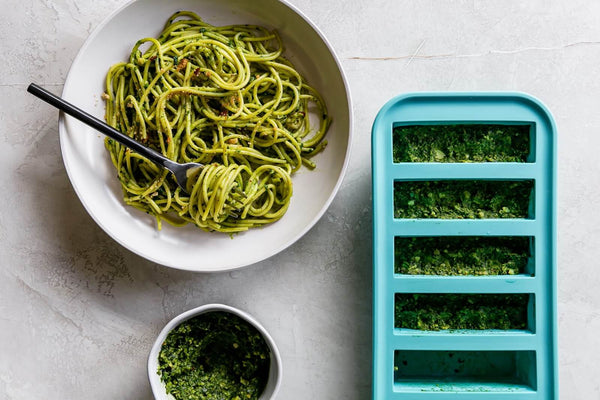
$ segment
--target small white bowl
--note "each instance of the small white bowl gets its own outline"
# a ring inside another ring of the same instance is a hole
[[[265,388],[258,400],[267,400],[274,399],[279,389],[281,383],[282,369],[282,364],[279,351],[272,338],[262,325],[255,320],[252,316],[240,310],[230,306],[219,304],[208,304],[192,309],[181,314],[171,320],[162,330],[158,336],[150,352],[148,362],[148,374],[150,383],[155,399],[160,400],[173,400],[173,396],[167,394],[163,383],[158,372],[158,358],[162,345],[170,331],[183,322],[204,313],[217,311],[228,312],[236,315],[245,320],[255,327],[262,335],[270,350],[270,364],[268,380]]]

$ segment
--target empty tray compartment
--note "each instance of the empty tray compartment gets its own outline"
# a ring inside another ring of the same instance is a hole
[[[535,392],[537,387],[536,374],[536,353],[531,351],[496,350],[472,351],[397,350],[394,354],[394,391],[407,392]]]

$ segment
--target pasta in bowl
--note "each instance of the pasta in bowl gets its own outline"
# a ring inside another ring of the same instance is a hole
[[[170,176],[129,151],[103,139],[75,120],[62,116],[59,125],[63,160],[76,193],[91,216],[113,238],[128,249],[152,261],[180,269],[209,272],[238,268],[266,259],[291,245],[319,220],[335,196],[347,168],[352,129],[350,96],[340,64],[329,44],[315,26],[297,10],[283,1],[261,0],[256,2],[184,0],[168,2],[152,0],[132,2],[114,13],[91,34],[73,63],[62,96],[149,146],[178,161],[195,160],[206,165],[192,193],[184,193],[172,185]],[[194,37],[211,46],[193,44]],[[175,36],[180,42],[168,44]]]
[[[106,80],[106,120],[111,126],[152,147],[173,161],[182,163],[195,162],[205,165],[190,193],[183,192],[168,173],[110,138],[105,141],[123,189],[125,203],[156,217],[158,230],[165,220],[175,226],[191,223],[205,230],[233,233],[268,224],[280,219],[286,211],[293,193],[291,175],[304,165],[315,168],[312,158],[326,146],[324,138],[330,123],[325,103],[320,95],[283,56],[283,45],[278,33],[256,25],[230,25],[218,27],[208,24],[192,11],[178,11],[170,17],[158,38],[146,38],[138,40],[132,50],[128,61],[115,64],[109,69]],[[312,132],[309,105],[314,106],[318,127]],[[145,45],[151,46],[143,52],[139,48]]]

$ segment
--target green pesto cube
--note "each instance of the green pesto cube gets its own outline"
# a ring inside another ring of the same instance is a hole
[[[506,275],[514,275],[526,273],[526,269],[531,255],[529,237],[485,237],[457,236],[449,237],[444,236],[440,237],[396,237],[394,259],[395,273],[413,275],[433,275],[448,276],[471,275],[475,276]]]
[[[530,152],[530,127],[525,125],[476,124],[466,124],[462,125],[422,125],[396,126],[393,131],[393,162],[434,162],[453,163],[476,162],[527,162]]]
[[[400,181],[394,183],[394,218],[401,218],[469,219],[526,218],[531,218],[529,206],[534,183],[532,180],[507,181],[489,180],[443,180],[441,181]]]
[[[172,330],[165,340],[160,351],[158,372],[165,385],[167,393],[171,395],[177,400],[257,400],[266,386],[270,365],[270,352],[267,344],[258,330],[245,320],[231,313],[217,311],[205,313],[185,321]]]
[[[528,294],[420,294],[400,293],[395,296],[395,328],[436,331],[441,330],[486,330],[490,329],[503,330],[515,329],[520,330],[527,328],[527,311],[529,298]]]

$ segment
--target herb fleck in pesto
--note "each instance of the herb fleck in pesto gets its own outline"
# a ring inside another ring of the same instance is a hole
[[[512,275],[524,273],[530,254],[528,237],[458,237],[396,237],[394,262],[395,266],[395,273],[414,275]]]
[[[248,322],[233,314],[225,312],[209,312],[185,321],[170,332],[163,344],[159,356],[159,366],[158,371],[166,387],[166,391],[178,400],[257,400],[264,388],[268,377],[270,358],[269,348],[261,334]]]
[[[423,125],[401,126],[395,127],[393,131],[393,162],[445,162],[449,163],[472,162],[526,162],[530,151],[530,126],[524,125],[473,124],[475,125]]]
[[[534,182],[530,180],[516,181],[458,181],[410,181],[394,182],[394,218],[425,218],[458,219],[513,218],[529,218],[528,213],[530,198]]]
[[[527,314],[528,294],[511,294],[507,295],[493,294],[396,294],[395,301],[395,324],[396,328],[437,331],[442,330],[476,330],[497,329],[501,330],[516,329],[527,329]]]

